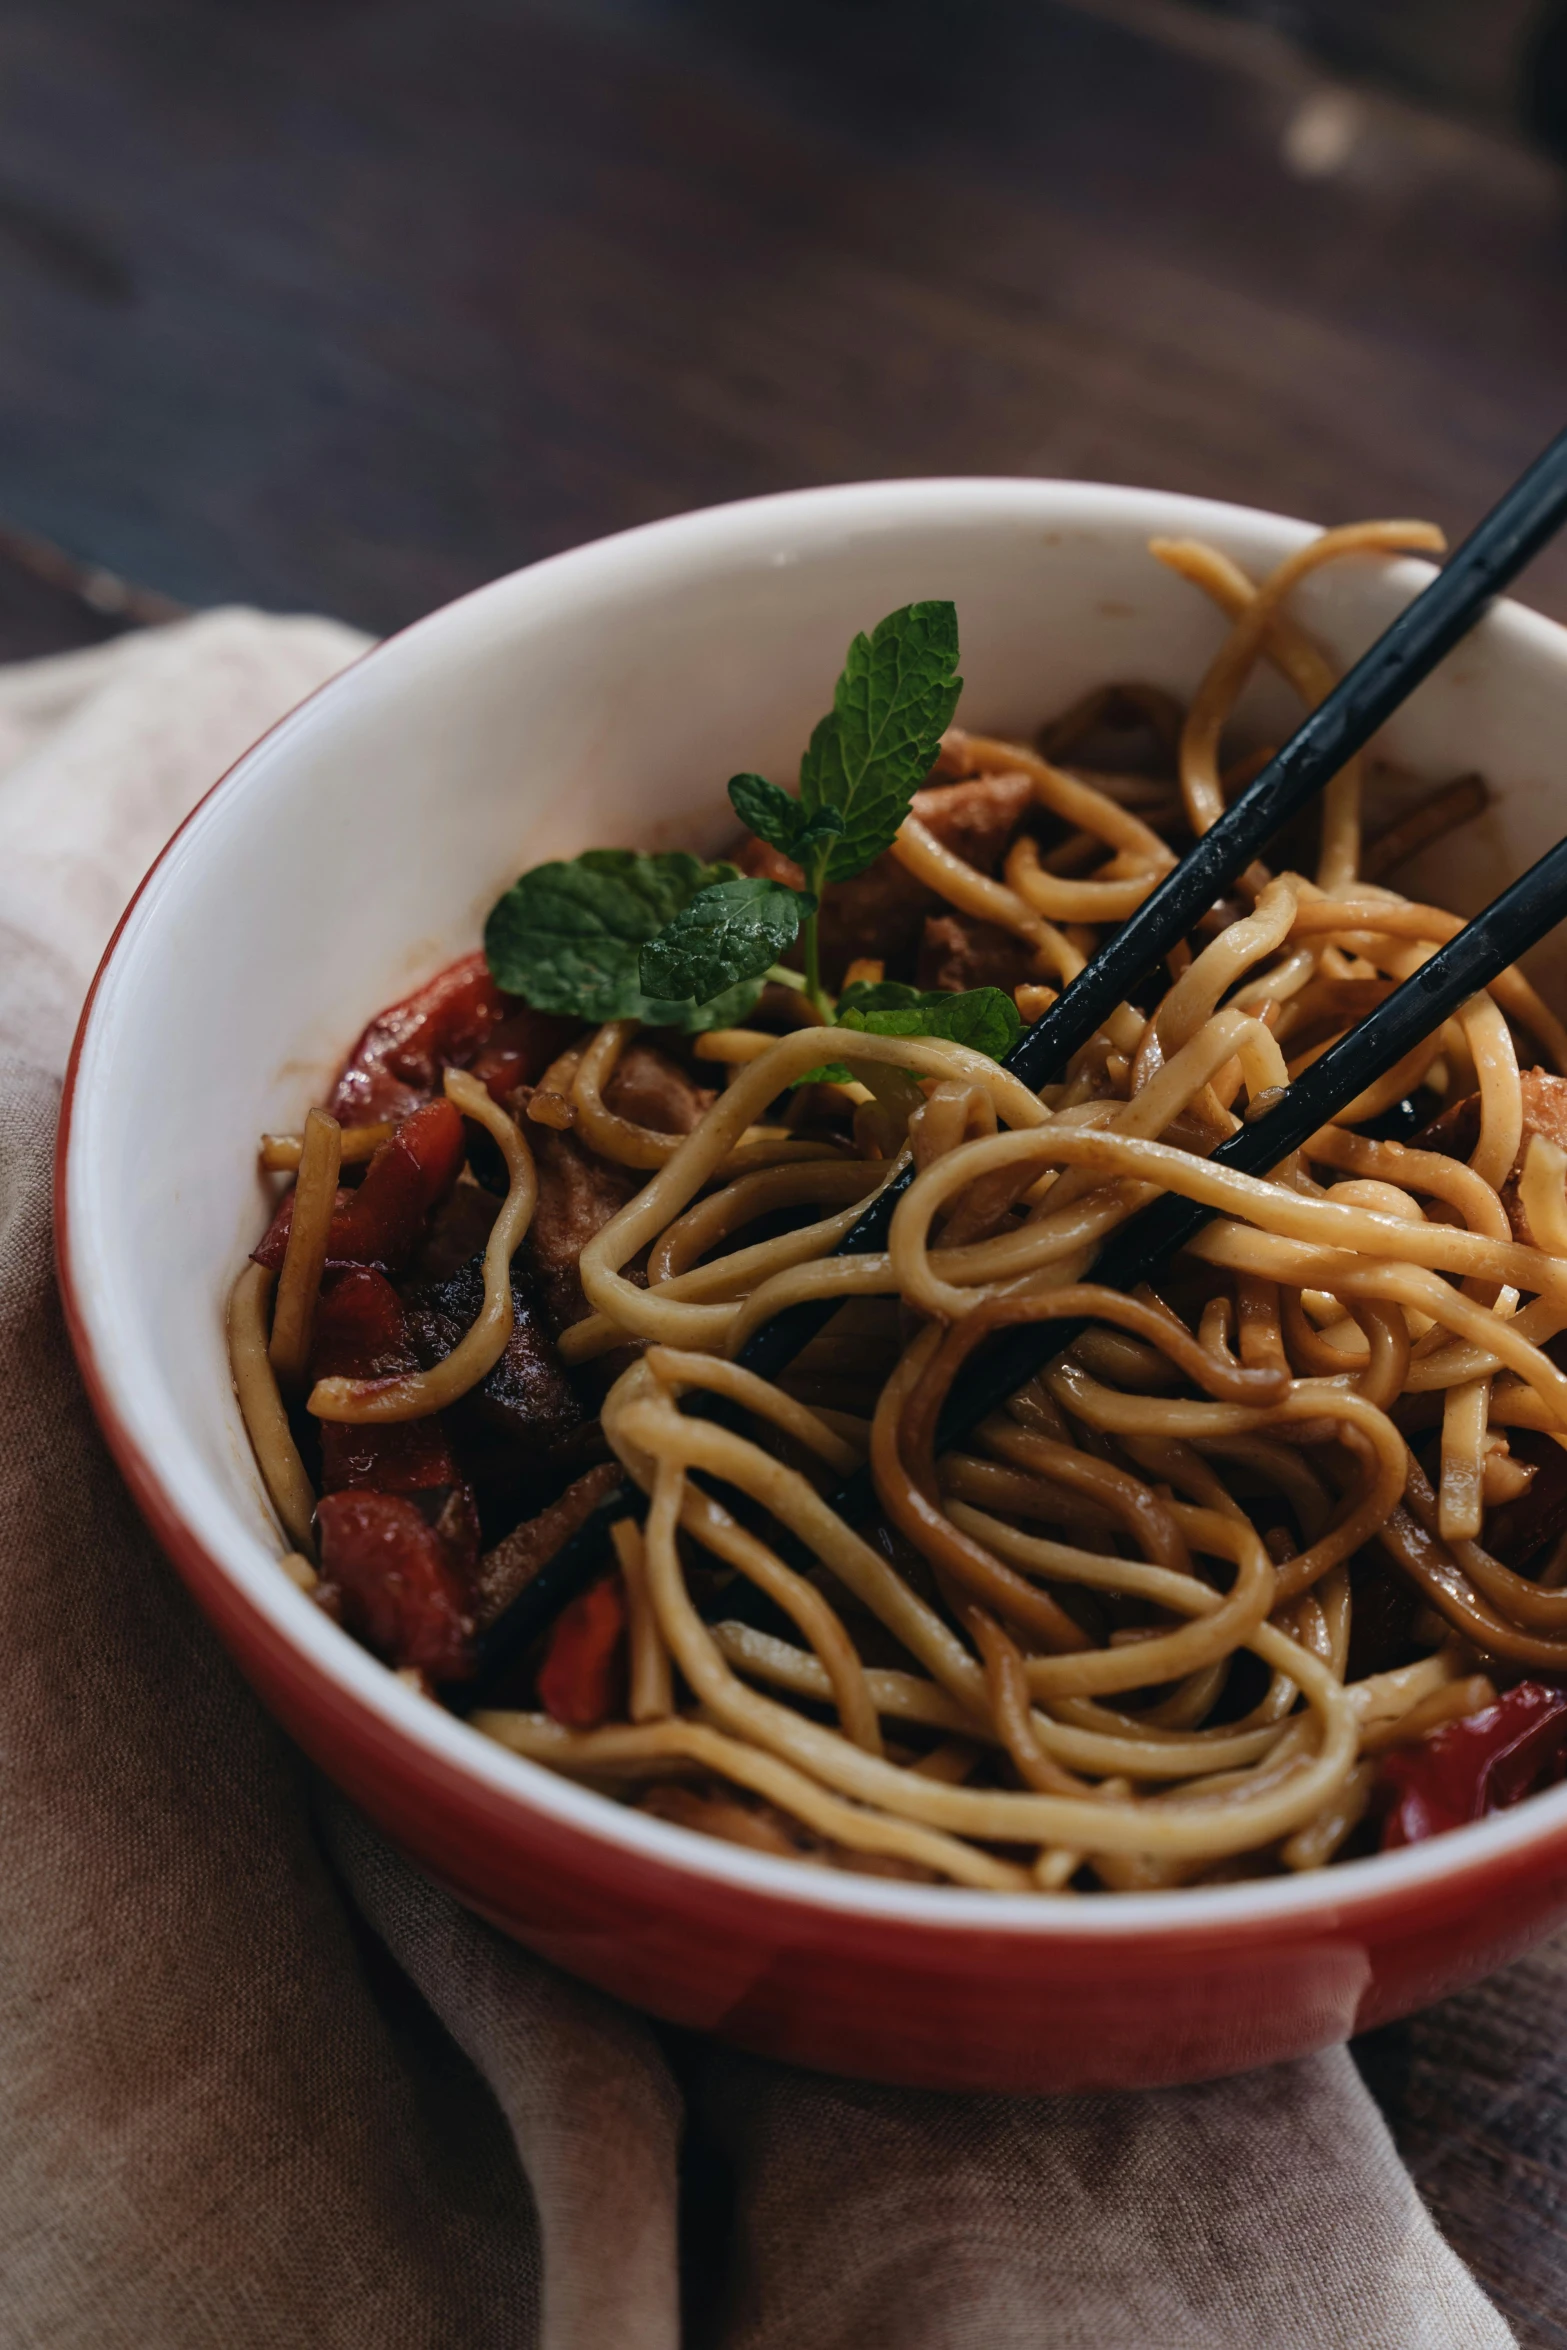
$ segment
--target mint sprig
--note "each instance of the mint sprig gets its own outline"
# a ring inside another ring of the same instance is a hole
[[[951,602],[931,601],[907,605],[853,640],[835,691],[833,708],[816,726],[802,764],[797,796],[756,774],[739,774],[729,784],[730,801],[748,829],[800,866],[805,883],[794,930],[778,905],[778,883],[744,897],[729,888],[704,890],[679,916],[668,956],[662,938],[641,956],[641,985],[652,992],[679,977],[712,983],[720,969],[733,974],[725,986],[763,977],[803,925],[806,992],[820,1019],[829,1021],[833,1011],[821,983],[817,911],[824,888],[862,872],[892,843],[932,765],[961,692],[956,611]],[[699,936],[713,945],[706,958],[696,951]]]
[[[827,804],[809,813],[800,799],[756,774],[742,774],[731,778],[727,792],[738,816],[750,831],[810,871],[820,850],[837,842],[844,830],[845,818],[835,805]]]
[[[749,1013],[767,977],[803,931],[805,992],[819,1020],[830,1025],[835,1009],[821,982],[818,915],[823,888],[861,873],[892,843],[933,763],[961,692],[956,611],[949,601],[910,603],[853,640],[828,713],[811,734],[796,795],[755,774],[736,775],[728,786],[732,805],[750,830],[801,867],[805,887],[797,889],[676,851],[654,856],[605,849],[532,868],[495,904],[484,929],[487,959],[498,985],[539,1009],[597,1022],[623,1017],[695,1030],[736,1023]],[[1009,1000],[993,988],[956,996],[886,986],[846,991],[840,1024],[886,1034],[956,1036],[1000,1057],[1020,1025]]]
[[[799,803],[807,818],[821,818],[829,808],[840,821],[824,879],[844,881],[864,870],[891,842],[908,813],[913,794],[928,776],[963,689],[955,670],[959,655],[956,607],[946,600],[914,603],[884,618],[871,634],[855,637],[835,689],[833,709],[816,727],[801,766]]]
[[[853,983],[838,1000],[832,1024],[847,1030],[892,1037],[936,1037],[949,1039],[1001,1062],[1021,1032],[1022,1022],[1011,996],[992,986],[962,992],[917,990],[900,982]],[[832,1063],[808,1071],[796,1084],[850,1081],[854,1072],[845,1064]]]
[[[686,990],[666,997],[657,986],[644,987],[638,969],[642,951],[705,890],[740,879],[733,864],[703,861],[683,851],[644,855],[622,850],[590,850],[573,860],[548,862],[525,873],[490,910],[483,943],[490,969],[499,986],[526,999],[534,1008],[594,1022],[623,1018],[693,1030],[732,1024],[748,1015],[760,990],[760,979],[713,991],[715,1000],[695,1000]]]
[[[856,984],[845,990],[836,1007],[835,1024],[846,1029],[891,1037],[938,1037],[957,1042],[998,1061],[1003,1060],[1021,1033],[1022,1022],[1011,995],[990,985],[967,991],[921,991],[894,981],[874,984]]]
[[[709,1002],[749,983],[761,984],[761,976],[792,946],[804,915],[815,911],[815,899],[767,878],[736,877],[702,889],[640,953],[639,972],[641,987],[659,997]]]

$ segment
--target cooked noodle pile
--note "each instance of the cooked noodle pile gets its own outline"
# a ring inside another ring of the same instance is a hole
[[[499,1145],[509,1184],[484,1262],[484,1306],[467,1337],[434,1371],[318,1381],[309,1411],[344,1426],[416,1420],[450,1405],[497,1361],[512,1326],[508,1271],[537,1194],[531,1136],[568,1126],[597,1157],[646,1179],[580,1252],[587,1311],[559,1336],[559,1358],[578,1377],[609,1363],[602,1433],[644,1505],[615,1529],[625,1635],[613,1715],[584,1729],[525,1704],[479,1712],[475,1725],[517,1752],[669,1818],[767,1850],[989,1889],[1148,1889],[1326,1863],[1356,1836],[1384,1753],[1485,1707],[1508,1681],[1567,1673],[1567,1590],[1508,1565],[1482,1538],[1567,1438],[1567,1383],[1549,1344],[1567,1325],[1567,1155],[1531,1103],[1567,1066],[1567,1033],[1520,972],[1508,972],[1266,1181],[1211,1165],[1210,1150],[1452,934],[1459,920],[1372,879],[1478,805],[1471,784],[1434,795],[1366,854],[1357,761],[1325,795],[1310,871],[1254,867],[1177,954],[1151,1013],[1124,1004],[1041,1096],[959,1043],[808,1027],[715,1030],[697,1048],[726,1084],[689,1134],[643,1125],[607,1100],[635,1024],[613,1021],[559,1056],[515,1119],[458,1069],[445,1090]],[[1022,942],[1018,1008],[1034,1017],[1212,821],[1257,760],[1224,771],[1220,744],[1238,694],[1261,659],[1315,704],[1334,672],[1286,609],[1304,572],[1355,550],[1435,543],[1408,523],[1325,533],[1258,587],[1214,549],[1183,541],[1153,550],[1226,612],[1233,627],[1186,711],[1148,687],[1107,688],[1044,730],[1042,751],[952,730],[938,778],[1025,777],[1038,815],[987,876],[911,815],[891,854],[956,915]],[[257,1453],[297,1551],[309,1549],[309,1484],[266,1360],[269,1274],[253,1267],[235,1300],[235,1364]],[[1005,1327],[1090,1316],[1095,1327],[951,1454],[935,1452],[936,1421],[974,1352]],[[1157,1289],[1126,1296],[1092,1279],[1105,1236],[1161,1191],[1201,1201],[1214,1216]],[[279,1276],[283,1384],[303,1364],[339,1155],[306,1134],[290,1255]],[[746,1338],[791,1304],[827,1299],[845,1310],[776,1385],[737,1366]],[[1468,1126],[1413,1145],[1360,1132],[1421,1088]],[[913,1157],[882,1255],[831,1255],[869,1198]],[[1165,752],[1129,776],[1070,765],[1079,749],[1135,721]],[[868,1459],[882,1519],[850,1525],[825,1497]],[[830,1063],[852,1082],[790,1091]],[[787,1111],[810,1097],[838,1126]]]

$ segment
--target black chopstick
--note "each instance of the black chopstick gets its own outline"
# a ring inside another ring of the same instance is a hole
[[[1286,820],[1319,793],[1478,621],[1498,593],[1567,521],[1567,437],[1561,432],[1243,792],[1015,1044],[1004,1065],[1035,1091],[1063,1076],[1069,1062],[1261,851]],[[832,1318],[837,1303],[828,1299],[788,1307],[752,1336],[739,1359],[762,1377],[774,1378]],[[912,1178],[912,1167],[884,1189],[838,1244],[836,1255],[874,1254],[883,1249],[896,1203]]]
[[[1262,1116],[1244,1124],[1215,1148],[1206,1163],[1265,1176],[1404,1058],[1416,1045],[1567,917],[1567,842],[1565,837],[1294,1081]],[[1087,1317],[1006,1329],[970,1362],[937,1427],[937,1450],[949,1449],[1073,1344],[1092,1323]],[[1127,1293],[1153,1278],[1218,1211],[1170,1192],[1144,1207],[1111,1238],[1082,1278]],[[867,1515],[875,1499],[868,1471],[862,1469],[831,1497],[830,1506],[852,1522]]]
[[[1567,431],[1561,432],[1253,781],[1016,1043],[1005,1065],[1035,1091],[1062,1075],[1069,1061],[1248,865],[1282,824],[1324,787],[1480,619],[1493,599],[1567,521]],[[505,1678],[547,1626],[603,1569],[612,1524],[639,1504],[632,1487],[613,1488],[582,1527],[482,1635],[476,1676],[448,1693],[466,1711]],[[1362,1073],[1328,1109],[1316,1108],[1297,1141],[1270,1143],[1272,1159],[1231,1156],[1250,1138],[1284,1134],[1293,1102],[1323,1100],[1321,1071],[1360,1066],[1340,1057],[1391,1032],[1383,1025],[1409,989],[1424,986],[1472,933],[1487,940],[1515,893],[1510,890],[1305,1074],[1265,1118],[1243,1128],[1214,1154],[1217,1162],[1253,1170],[1277,1163],[1372,1080]],[[787,1308],[751,1337],[738,1359],[762,1377],[776,1377],[829,1321],[837,1305],[823,1300]],[[837,1255],[871,1254],[884,1249],[893,1211],[912,1177],[911,1168],[888,1185],[837,1246]],[[977,1419],[1071,1343],[1068,1325],[1048,1325],[1048,1349],[975,1413]],[[1131,1249],[1145,1219],[1167,1211],[1173,1229],[1193,1213],[1189,1203],[1166,1198],[1141,1213],[1111,1247]],[[983,1361],[1017,1360],[1042,1335],[1026,1326],[999,1336]],[[1427,1009],[1424,1023],[1375,1072],[1382,1075],[1442,1016]],[[964,1374],[964,1402],[992,1386],[976,1363]],[[869,1482],[864,1473],[850,1485],[855,1513],[864,1516]],[[1552,862],[1548,856],[1513,888],[1528,889]],[[722,1398],[700,1398],[693,1405],[721,1417]],[[1559,906],[1525,942],[1531,943],[1559,917]],[[1184,1243],[1184,1229],[1155,1261]]]
[[[1208,1162],[1257,1176],[1268,1173],[1402,1060],[1417,1044],[1567,917],[1567,843],[1565,837],[1287,1087],[1278,1102],[1218,1145]],[[477,1679],[450,1694],[463,1709],[480,1701],[603,1564],[610,1526],[639,1500],[624,1484],[608,1495],[574,1539],[548,1563],[484,1638]],[[1088,1318],[1018,1326],[1000,1333],[968,1366],[938,1425],[937,1449],[949,1449],[1075,1342],[1091,1322]],[[1108,1242],[1084,1278],[1127,1293],[1155,1277],[1216,1211],[1175,1194],[1166,1194],[1140,1211]],[[870,1472],[863,1467],[830,1497],[830,1506],[850,1523],[864,1520],[877,1506]]]

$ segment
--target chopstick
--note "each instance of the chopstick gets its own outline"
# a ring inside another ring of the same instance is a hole
[[[1567,431],[1561,432],[1243,792],[1016,1043],[1005,1065],[1035,1091],[1054,1080],[1121,1002],[1129,998],[1288,819],[1322,789],[1481,618],[1492,600],[1567,521]],[[1279,1163],[1447,1016],[1432,1008],[1430,991],[1453,973],[1471,973],[1455,1004],[1488,982],[1471,974],[1485,965],[1490,977],[1526,950],[1567,911],[1567,864],[1561,843],[1291,1086],[1278,1104],[1216,1149],[1213,1162],[1256,1173]],[[603,1570],[611,1526],[639,1504],[634,1488],[620,1484],[481,1637],[476,1677],[447,1691],[452,1702],[466,1711],[506,1676],[552,1620]],[[944,1416],[938,1442],[948,1445],[1071,1343],[1082,1327],[1058,1324],[1001,1333],[963,1380],[961,1424]],[[1207,1219],[1192,1203],[1169,1196],[1145,1209],[1108,1245],[1091,1277],[1125,1288],[1145,1279]],[[788,1307],[751,1338],[738,1359],[762,1377],[775,1377],[832,1318],[833,1302]],[[883,1250],[896,1204],[914,1177],[911,1167],[887,1186],[837,1246],[840,1256]],[[833,1504],[861,1517],[874,1502],[867,1472],[861,1471]],[[1497,940],[1523,937],[1490,969]],[[693,1406],[722,1418],[721,1398],[701,1398]],[[1384,1041],[1395,1034],[1404,1042],[1385,1054]]]
[[[1343,677],[1278,753],[1015,1044],[1004,1065],[1035,1091],[1062,1077],[1072,1057],[1140,986],[1290,817],[1317,795],[1478,621],[1493,598],[1567,521],[1567,437],[1558,435],[1447,561],[1446,565]],[[827,1299],[788,1307],[752,1336],[738,1358],[746,1368],[771,1379],[830,1321],[837,1303]],[[910,1167],[883,1190],[837,1245],[838,1255],[874,1254],[884,1248],[893,1213],[914,1172]]]
[[[1262,1177],[1278,1166],[1567,916],[1567,839],[1563,838],[1293,1082],[1261,1117],[1243,1124],[1202,1162]],[[999,1334],[968,1367],[937,1427],[937,1450],[949,1449],[1073,1344],[1091,1324],[1092,1317],[1017,1327]],[[1164,1193],[1113,1234],[1082,1279],[1128,1293],[1153,1277],[1219,1211],[1174,1193]],[[861,1470],[831,1497],[829,1505],[850,1519],[864,1516],[875,1499],[867,1470]]]
[[[1205,1162],[1253,1175],[1266,1175],[1392,1068],[1423,1039],[1567,917],[1567,843],[1564,837],[1294,1081],[1268,1110],[1221,1142]],[[639,1501],[631,1487],[618,1487],[485,1635],[476,1680],[448,1693],[463,1711],[479,1701],[603,1564],[610,1526]],[[949,1449],[1078,1340],[1093,1320],[1088,1317],[1015,1327],[999,1333],[966,1368],[960,1390],[951,1395],[937,1430],[937,1451]],[[1157,1275],[1218,1210],[1169,1192],[1137,1213],[1105,1245],[1082,1279],[1129,1292]],[[869,1470],[863,1466],[828,1498],[828,1506],[852,1524],[873,1514],[877,1501]],[[786,1555],[795,1545],[775,1543]]]

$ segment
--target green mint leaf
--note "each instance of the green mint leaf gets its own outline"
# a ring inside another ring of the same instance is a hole
[[[857,984],[846,989],[837,1006],[836,1024],[852,1030],[893,1037],[930,1036],[951,1039],[1000,1062],[1021,1033],[1022,1022],[1010,995],[992,986],[963,992],[921,991],[894,982],[873,985]]]
[[[841,838],[845,821],[837,810],[829,807],[820,811],[817,816],[804,822],[792,853],[808,876],[817,850],[835,845]]]
[[[647,856],[623,850],[592,850],[570,861],[555,861],[533,868],[496,902],[485,924],[484,945],[489,967],[499,986],[538,1009],[595,1023],[621,1017],[692,1029],[716,1024],[716,1006],[648,997],[637,978],[640,952],[702,890],[736,876],[733,864],[705,862],[683,851]],[[723,1008],[724,1025],[746,1015],[760,990],[756,986],[742,1003]]]
[[[762,978],[753,978],[734,985],[706,1002],[686,1001],[677,1006],[663,1006],[660,1024],[693,1032],[734,1027],[744,1023],[757,1003],[765,983]]]
[[[829,808],[841,814],[840,837],[826,869],[829,882],[853,878],[890,844],[907,813],[913,794],[928,775],[961,693],[956,610],[949,601],[915,603],[887,616],[869,636],[856,636],[835,690],[833,711],[816,727],[801,767],[800,807],[813,819]]]
[[[798,799],[761,776],[751,773],[743,773],[732,777],[728,785],[728,795],[737,815],[752,833],[787,855],[793,855],[793,844],[805,819]]]
[[[846,1064],[832,1062],[812,1069],[793,1082],[788,1090],[793,1091],[805,1086],[818,1083],[836,1083],[845,1084],[853,1082],[853,1072]]]
[[[838,1000],[838,1014],[841,1025],[863,1026],[863,1022],[843,1019],[846,1013],[868,1014],[873,1012],[912,1009],[954,998],[951,991],[921,991],[906,983],[890,981],[871,982],[857,981],[845,986]]]
[[[808,812],[798,798],[756,774],[741,774],[732,778],[727,789],[735,811],[751,832],[808,870],[815,853],[842,834],[844,821],[836,806],[826,805]]]
[[[701,890],[640,953],[640,983],[650,996],[705,1005],[736,985],[760,978],[794,942],[803,914],[814,910],[815,899],[764,878],[735,877]]]

